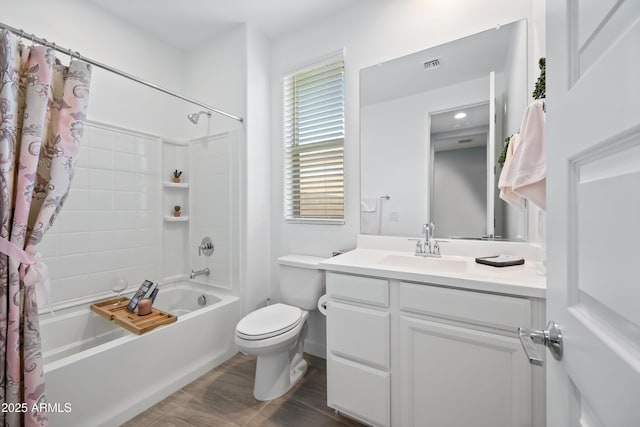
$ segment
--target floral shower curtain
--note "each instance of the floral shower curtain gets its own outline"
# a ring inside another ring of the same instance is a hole
[[[55,58],[55,50],[42,46],[25,46],[7,30],[0,33],[0,383],[0,403],[4,404],[0,417],[4,426],[43,426],[48,424],[46,408],[36,292],[36,286],[48,293],[48,273],[36,250],[44,235],[54,222],[67,196],[73,175],[83,131],[88,103],[91,72],[90,64],[73,59],[67,68]]]

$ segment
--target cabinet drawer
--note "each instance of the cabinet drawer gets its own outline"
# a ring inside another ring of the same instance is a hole
[[[327,348],[329,352],[388,369],[389,365],[389,340],[390,318],[389,312],[350,305],[331,300],[327,303]]]
[[[355,363],[329,354],[327,369],[327,400],[328,406],[343,412],[366,423],[377,426],[390,426],[390,377],[389,373]]]
[[[388,280],[357,276],[333,273],[329,272],[326,278],[326,285],[327,293],[330,298],[335,298],[385,307],[389,307],[389,287]]]
[[[531,302],[526,299],[475,292],[402,282],[400,286],[400,306],[401,310],[447,318],[507,328],[531,327]]]

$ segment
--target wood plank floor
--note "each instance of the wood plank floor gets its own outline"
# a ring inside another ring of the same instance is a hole
[[[362,426],[362,424],[337,414],[326,405],[326,360],[305,354],[309,367],[305,377],[287,393],[279,398],[265,402],[256,401],[253,395],[253,383],[255,371],[255,357],[244,355],[239,353],[231,359],[124,424],[125,427],[145,427],[149,426],[180,427],[192,426],[215,427],[219,426],[232,427],[255,426],[278,427],[301,427]]]

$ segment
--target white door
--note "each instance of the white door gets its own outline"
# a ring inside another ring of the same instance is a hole
[[[563,333],[564,357],[559,361],[547,356],[547,387],[548,427],[579,426],[640,427],[640,0],[550,0],[546,3],[547,47],[547,155],[548,283],[547,318],[558,322]]]

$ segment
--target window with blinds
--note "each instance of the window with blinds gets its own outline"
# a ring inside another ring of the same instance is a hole
[[[344,223],[344,179],[343,175],[344,153],[344,60],[341,53],[322,63],[287,77],[284,84],[285,190],[285,217],[288,222]]]

